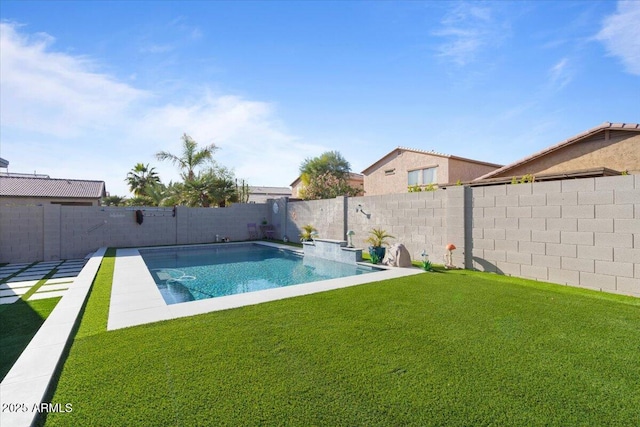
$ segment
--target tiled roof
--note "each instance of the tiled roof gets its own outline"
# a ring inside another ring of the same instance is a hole
[[[603,131],[608,130],[640,131],[640,124],[628,123],[614,123],[606,122],[602,124],[561,142],[533,154],[508,165],[502,167],[496,170],[477,178],[474,181],[490,178],[497,175],[531,161],[537,158],[579,141]]]
[[[69,179],[55,179],[38,177],[10,176],[4,176],[0,175],[0,196],[11,197],[42,197],[87,198],[96,199],[105,196],[105,185],[104,181],[73,180]]]
[[[364,175],[358,173],[350,172],[349,173],[349,179],[352,180],[364,180]],[[300,174],[290,185],[291,187],[295,187],[301,181],[302,177]]]
[[[290,195],[292,190],[288,187],[277,187],[255,186],[249,186],[249,190],[251,194],[279,195]]]

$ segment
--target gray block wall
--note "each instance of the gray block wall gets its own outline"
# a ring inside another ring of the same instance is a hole
[[[271,200],[264,204],[238,204],[223,209],[178,207],[174,218],[172,210],[146,209],[143,225],[135,224],[133,210],[124,208],[48,206],[10,207],[0,206],[0,262],[23,262],[82,257],[102,246],[127,247],[214,242],[216,235],[236,241],[248,239],[247,223],[261,224],[263,218],[276,227],[276,238],[286,236],[293,241],[298,241],[302,225],[311,224],[317,228],[321,238],[345,240],[347,230],[354,230],[353,245],[367,249],[366,239],[371,228],[382,228],[396,237],[389,243],[403,243],[416,261],[425,250],[432,262],[442,263],[446,243],[455,243],[454,264],[462,267],[618,293],[640,296],[640,175],[631,175],[522,184],[475,187],[456,186],[427,192],[289,202],[285,199]],[[273,203],[278,205],[278,212],[273,211]]]
[[[314,226],[318,232],[318,237],[323,238],[345,240],[345,197],[340,197],[333,199],[306,201],[300,201],[288,202],[286,209],[286,228],[286,234],[290,241],[299,242],[303,226],[310,224]]]
[[[30,262],[43,260],[44,214],[42,207],[34,206],[17,206],[12,208],[0,207],[0,263],[9,262]]]
[[[451,190],[348,198],[340,197],[335,199],[312,201],[298,201],[289,203],[287,222],[289,230],[299,231],[304,224],[311,224],[317,228],[321,238],[347,240],[346,233],[349,229],[354,231],[353,246],[367,248],[366,240],[372,228],[382,228],[394,237],[389,243],[403,243],[409,251],[413,259],[421,259],[421,255],[425,250],[429,255],[431,260],[440,263],[445,252],[444,247],[452,238],[458,249],[455,253],[455,263],[464,267],[465,228],[464,219],[464,187],[459,187]]]
[[[472,188],[473,267],[480,270],[606,291],[640,296],[640,176],[616,176],[609,177]]]
[[[135,209],[114,207],[85,207],[50,205],[21,207],[7,206],[0,207],[0,263],[30,262],[47,260],[81,258],[101,247],[129,247],[205,243],[215,241],[217,235],[221,238],[228,237],[233,241],[248,240],[247,223],[260,223],[267,215],[267,204],[236,204],[228,208],[195,208],[177,207],[175,217],[172,209],[142,208],[144,215],[142,225],[135,222]]]

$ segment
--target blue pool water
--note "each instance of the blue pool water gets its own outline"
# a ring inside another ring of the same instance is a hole
[[[215,245],[203,247],[188,247],[145,249],[139,251],[166,303],[171,304],[217,297],[324,280],[369,273],[380,270],[371,268],[302,256],[291,251],[254,244],[243,244],[239,245]]]

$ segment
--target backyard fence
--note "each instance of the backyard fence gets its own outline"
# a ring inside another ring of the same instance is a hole
[[[0,262],[24,262],[82,257],[102,246],[121,247],[205,243],[228,238],[233,241],[249,239],[247,224],[267,222],[274,228],[276,238],[297,241],[302,227],[307,224],[315,225],[320,237],[345,240],[348,229],[356,232],[353,241],[356,246],[366,247],[364,241],[373,227],[382,228],[394,236],[393,242],[403,243],[416,260],[425,251],[432,262],[442,263],[446,244],[455,243],[454,262],[457,266],[581,287],[640,296],[640,175],[631,175],[534,183],[485,186],[452,186],[438,191],[306,201],[271,200],[264,204],[235,204],[228,208],[141,208],[143,224],[135,222],[135,208],[43,206],[0,206]]]

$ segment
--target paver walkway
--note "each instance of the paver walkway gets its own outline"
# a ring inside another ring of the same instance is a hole
[[[42,299],[63,296],[68,289],[73,285],[75,279],[86,263],[87,259],[75,259],[62,261],[52,261],[23,264],[10,264],[0,267],[0,304],[10,304],[15,302],[30,291],[36,285],[36,291],[30,295],[28,300]],[[44,283],[40,283],[43,279],[47,279]]]

